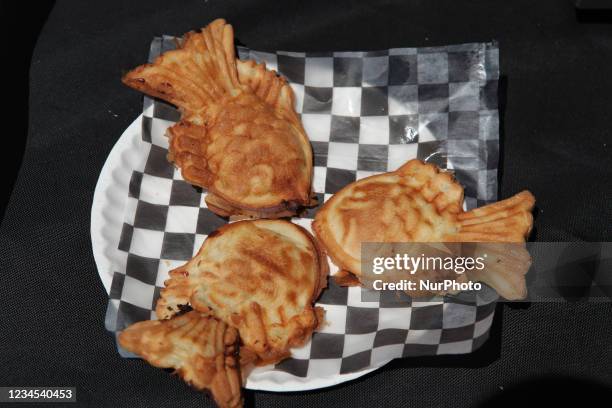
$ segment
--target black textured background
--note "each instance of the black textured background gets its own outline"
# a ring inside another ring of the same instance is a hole
[[[0,385],[77,386],[79,405],[92,407],[207,406],[211,403],[172,377],[141,362],[121,359],[103,324],[107,298],[96,271],[90,247],[89,218],[94,187],[105,158],[121,133],[141,111],[141,95],[120,85],[121,73],[145,61],[153,35],[181,34],[222,15],[235,26],[238,40],[251,48],[265,50],[360,50],[498,40],[501,48],[502,171],[501,198],[528,187],[539,200],[534,238],[543,241],[610,241],[612,233],[612,24],[578,22],[572,1],[422,1],[340,2],[168,1],[150,0],[135,2],[105,1],[59,1],[51,10],[32,55],[29,82],[27,44],[33,44],[50,3],[23,2],[30,10],[3,12],[3,22],[14,22],[3,43],[19,47],[24,55],[3,53],[3,65],[17,62],[20,75],[3,80],[3,85],[29,84],[29,110],[25,110],[27,91],[12,98],[15,126],[3,126],[4,144],[5,162],[17,161],[29,125],[24,157],[0,230]],[[326,390],[292,394],[247,392],[248,406],[345,406],[440,407],[530,405],[536,393],[552,404],[601,396],[609,404],[612,384],[612,304],[534,304],[499,308],[492,340],[472,356],[398,360],[367,377]]]

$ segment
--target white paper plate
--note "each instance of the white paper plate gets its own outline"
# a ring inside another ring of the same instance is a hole
[[[93,253],[100,278],[107,292],[109,294],[113,277],[113,262],[118,255],[118,247],[123,221],[125,201],[128,195],[129,184],[133,166],[141,161],[146,153],[144,145],[141,140],[141,114],[123,133],[111,151],[101,171],[95,190],[91,213],[91,236]],[[263,367],[254,370],[249,376],[245,385],[246,389],[283,392],[311,390],[333,386],[362,376],[380,367],[328,377],[297,377],[287,373],[276,370],[267,370]]]

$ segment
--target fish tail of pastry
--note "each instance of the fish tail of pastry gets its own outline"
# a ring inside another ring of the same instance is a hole
[[[241,88],[237,72],[233,28],[222,19],[217,19],[198,32],[191,32],[185,35],[178,49],[166,52],[157,58],[153,63],[141,65],[125,74],[122,79],[125,84],[148,95],[162,99],[175,105],[197,125],[204,125],[207,117],[206,111],[223,97],[235,95]]]
[[[531,258],[524,243],[532,229],[533,221],[532,211],[535,204],[535,198],[529,191],[523,191],[510,198],[457,215],[460,230],[452,237],[452,241],[477,243],[477,254],[486,255],[483,269],[468,272],[469,279],[483,282],[494,288],[501,296],[509,300],[516,300],[525,298],[527,293],[525,276],[531,264]]]
[[[480,269],[473,269],[466,272],[468,280],[475,282],[484,282],[495,290],[499,295],[508,300],[519,300],[524,299],[527,295],[527,290],[525,276],[531,265],[531,257],[526,248],[524,243],[479,243],[479,247],[476,251],[476,255],[483,259],[484,268]]]
[[[510,198],[463,213],[458,214],[459,229],[453,240],[461,242],[524,242],[531,231],[533,223],[532,210],[535,204],[535,197],[528,191],[523,191]]]

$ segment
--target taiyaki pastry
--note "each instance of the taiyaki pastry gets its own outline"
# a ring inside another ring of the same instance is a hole
[[[241,350],[255,354],[260,365],[279,361],[290,355],[290,348],[303,345],[323,320],[323,310],[312,305],[325,286],[328,273],[327,259],[319,249],[314,238],[304,228],[283,220],[247,220],[228,224],[209,235],[196,256],[183,266],[171,271],[156,306],[156,313],[159,319],[169,318],[178,313],[183,305],[188,305],[198,311],[212,315],[238,330],[243,344]]]
[[[347,274],[352,274],[358,279],[362,278],[361,243],[396,243],[403,242],[428,243],[500,243],[497,247],[487,246],[492,252],[487,269],[466,273],[462,278],[483,282],[494,288],[500,295],[509,300],[521,299],[526,296],[525,274],[530,266],[530,258],[523,246],[531,230],[533,221],[532,212],[535,202],[533,195],[525,190],[508,199],[468,211],[463,210],[463,188],[450,173],[418,160],[411,160],[395,171],[368,177],[349,184],[330,198],[316,215],[312,226],[316,236],[334,263],[339,267],[341,280],[348,281]],[[504,244],[520,243],[514,246],[508,245],[514,250],[503,253]]]
[[[313,156],[311,146],[299,118],[294,109],[294,93],[286,81],[275,72],[251,60],[236,60],[233,28],[222,19],[217,19],[200,31],[186,33],[177,49],[165,52],[152,63],[139,66],[122,77],[125,84],[144,93],[164,100],[177,106],[181,113],[180,121],[168,129],[169,143],[168,159],[181,169],[182,178],[194,185],[207,189],[206,203],[211,210],[222,216],[235,216],[255,218],[275,218],[295,215],[301,208],[317,204],[312,192]]]
[[[171,368],[184,380],[198,390],[209,390],[219,408],[233,408],[242,406],[241,385],[241,377],[238,356],[238,335],[235,329],[218,320],[195,311],[190,311],[167,320],[153,320],[137,322],[120,333],[119,344],[125,349],[140,356],[154,367]]]

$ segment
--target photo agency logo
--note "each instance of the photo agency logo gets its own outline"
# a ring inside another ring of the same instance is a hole
[[[504,301],[542,302],[591,301],[599,302],[612,300],[612,242],[558,242],[500,243],[483,242],[479,243],[363,243],[361,249],[361,273],[358,278],[362,286],[362,300],[375,299],[371,292],[394,291],[421,300],[434,299],[440,296],[455,296],[467,298],[496,294]]]
[[[386,272],[396,278],[404,274],[412,276],[419,274],[418,278],[414,280],[408,279],[402,279],[388,282],[381,278],[373,280],[372,284],[373,290],[398,290],[413,291],[417,290],[434,292],[439,291],[453,291],[480,290],[483,285],[479,282],[465,281],[457,276],[475,270],[480,271],[484,270],[487,253],[477,257],[465,256],[427,256],[423,253],[415,256],[404,253],[395,253],[395,256],[377,256],[372,259],[372,274],[380,275]],[[441,280],[428,279],[429,276],[434,277],[445,276],[449,278]]]

